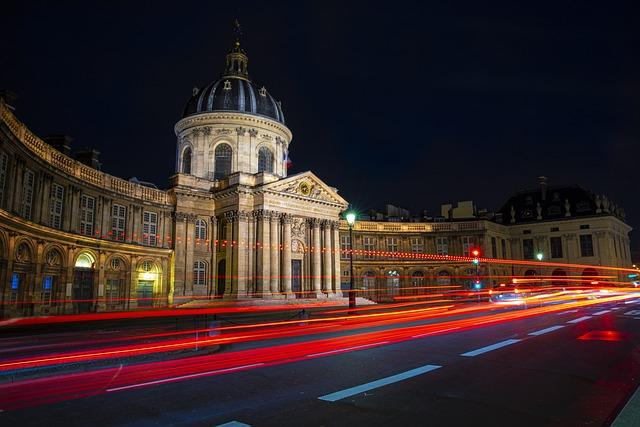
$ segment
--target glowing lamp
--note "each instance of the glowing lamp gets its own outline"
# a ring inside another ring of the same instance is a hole
[[[542,261],[544,257],[543,253],[540,252],[536,254],[536,258],[538,261]]]
[[[474,249],[472,252],[472,254],[474,257],[478,257],[480,253],[478,249]]]
[[[479,259],[478,258],[474,258],[476,259],[473,259],[472,263],[476,265],[480,264],[479,263]]]
[[[349,226],[351,227],[355,224],[356,218],[356,213],[352,211],[350,211],[346,213],[345,218]]]

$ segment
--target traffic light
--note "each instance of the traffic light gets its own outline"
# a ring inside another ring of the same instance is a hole
[[[477,279],[474,283],[474,288],[477,290],[481,289],[482,286],[480,281],[478,280]]]
[[[474,248],[473,250],[472,248],[471,254],[475,257],[479,257],[480,253],[480,250],[478,248]]]

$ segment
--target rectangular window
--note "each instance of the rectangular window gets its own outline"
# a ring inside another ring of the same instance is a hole
[[[95,198],[91,196],[86,195],[82,195],[81,198],[80,226],[80,234],[92,236],[94,232],[95,206]]]
[[[45,275],[43,278],[42,290],[41,297],[41,301],[43,305],[51,305],[51,300],[53,288],[53,276],[49,275]]]
[[[531,230],[523,230],[523,234],[531,234]]]
[[[436,239],[436,251],[437,255],[448,255],[448,241],[446,237],[439,237],[437,238]]]
[[[492,256],[493,258],[497,258],[497,241],[495,237],[491,237],[491,244]]]
[[[559,227],[551,227],[550,230],[552,232],[557,232],[559,231]]]
[[[522,241],[523,255],[523,259],[534,259],[534,248],[533,239],[523,239]]]
[[[388,237],[387,240],[387,251],[390,252],[398,252],[398,238],[394,237]]]
[[[588,234],[584,235],[580,235],[580,244],[581,256],[584,257],[590,257],[594,256],[594,252],[592,235],[591,234]]]
[[[62,220],[64,197],[64,186],[54,183],[50,187],[50,226],[54,228],[61,229],[62,225]]]
[[[25,219],[30,220],[32,219],[33,199],[34,194],[35,178],[35,173],[29,169],[25,169],[23,177],[22,200],[22,215]]]
[[[111,239],[118,241],[125,241],[126,215],[126,207],[121,205],[114,204],[112,207],[112,228],[111,232],[112,234]]]
[[[470,236],[463,236],[462,239],[462,256],[469,257],[470,255],[471,248],[473,247],[473,238]]]
[[[194,280],[194,285],[205,285],[206,283],[206,264],[202,261],[196,261],[194,264],[194,275],[193,282]]]
[[[590,227],[590,225],[586,224],[582,225],[580,225],[580,229],[589,229]]]
[[[157,213],[146,211],[144,211],[143,216],[143,241],[145,245],[152,246],[156,246],[157,238]]]
[[[120,296],[120,291],[123,280],[115,278],[110,278],[106,280],[105,291],[105,295],[106,303],[109,308],[113,308],[117,306],[122,302]]]
[[[563,256],[562,239],[561,237],[551,237],[550,240],[550,257],[553,258],[562,258]]]
[[[412,237],[410,241],[411,243],[411,251],[414,253],[423,253],[424,251],[424,242],[423,238],[419,237]]]
[[[363,237],[363,248],[365,253],[364,254],[364,259],[368,259],[370,260],[374,259],[374,255],[373,253],[375,250],[375,242],[374,238],[370,237]]]
[[[5,152],[0,152],[0,206],[3,206],[4,195],[5,193],[6,180],[8,165],[8,156]]]
[[[341,259],[346,260],[350,259],[349,248],[350,250],[350,236],[346,235],[345,237],[344,235],[340,237],[341,255]]]
[[[506,259],[507,257],[507,248],[506,239],[501,239],[501,254],[503,259]]]

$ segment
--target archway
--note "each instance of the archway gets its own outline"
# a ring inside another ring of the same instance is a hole
[[[400,273],[396,270],[389,270],[387,273],[387,281],[386,286],[387,290],[387,294],[392,297],[398,295],[400,290]]]
[[[552,285],[555,286],[566,286],[568,282],[566,281],[567,272],[562,269],[558,268],[553,270],[552,275],[553,277],[557,277],[559,279],[552,280]]]
[[[90,252],[82,252],[76,259],[74,266],[73,295],[73,301],[74,311],[78,313],[86,313],[94,311],[94,289],[95,267],[95,258]]]
[[[136,290],[137,292],[137,307],[153,307],[155,302],[154,294],[156,293],[159,285],[159,270],[155,262],[149,259],[141,261],[138,270],[138,278]]]
[[[592,285],[596,285],[599,283],[599,279],[597,270],[593,268],[587,268],[583,270],[582,275],[582,283],[587,285],[592,284]]]

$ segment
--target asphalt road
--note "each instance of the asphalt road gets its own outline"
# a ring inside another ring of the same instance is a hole
[[[310,353],[306,359],[273,365],[263,365],[212,376],[197,376],[140,387],[118,389],[93,396],[0,413],[0,424],[28,426],[114,426],[214,426],[231,423],[259,426],[356,426],[360,425],[499,426],[597,426],[611,423],[640,383],[640,322],[640,304],[604,304],[460,331],[346,352],[317,355]]]

